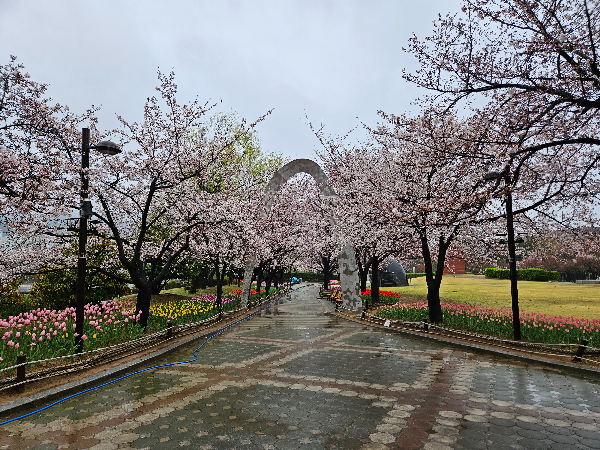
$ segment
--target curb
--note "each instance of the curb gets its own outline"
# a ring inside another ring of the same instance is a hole
[[[84,378],[76,381],[25,397],[0,405],[0,418],[5,419],[27,412],[34,408],[38,409],[56,401],[106,382],[142,368],[155,360],[176,349],[192,342],[220,332],[232,325],[230,324],[215,329],[202,331],[198,334],[163,348],[141,358]],[[272,299],[266,303],[267,307],[291,291],[286,291],[282,296]],[[259,305],[259,308],[254,312],[241,316],[238,320],[245,318],[252,314],[256,313],[264,305]]]
[[[480,353],[495,355],[499,355],[513,360],[517,360],[528,363],[533,363],[554,368],[558,368],[579,374],[600,376],[600,369],[580,366],[574,364],[557,362],[534,356],[525,355],[508,351],[507,350],[497,349],[464,342],[426,333],[419,333],[414,331],[398,328],[388,327],[372,322],[359,320],[334,312],[330,312],[335,316],[346,320],[367,326],[408,335],[425,340],[431,340],[448,345],[474,350]]]

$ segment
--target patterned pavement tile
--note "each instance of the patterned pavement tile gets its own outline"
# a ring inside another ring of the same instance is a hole
[[[30,417],[0,427],[0,449],[36,449],[87,448],[105,450],[121,448],[154,449],[358,449],[365,450],[410,449],[442,450],[455,449],[600,449],[600,381],[592,377],[574,375],[480,355],[475,355],[434,343],[349,322],[327,314],[328,307],[316,298],[317,286],[298,288],[275,306],[211,340],[198,353],[198,361],[152,370],[114,383],[69,400]],[[174,352],[159,363],[186,361],[200,342]]]

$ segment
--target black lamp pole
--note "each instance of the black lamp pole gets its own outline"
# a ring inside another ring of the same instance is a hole
[[[108,155],[114,155],[120,153],[121,149],[115,144],[109,141],[102,141],[97,146],[90,147],[90,130],[87,128],[82,128],[82,152],[81,175],[82,186],[81,193],[81,204],[79,224],[78,272],[77,277],[76,309],[75,334],[76,352],[80,354],[83,350],[83,342],[82,338],[83,333],[85,298],[86,289],[85,282],[87,259],[86,249],[87,243],[87,229],[88,219],[92,217],[92,206],[88,194],[89,184],[88,177],[86,172],[89,167],[89,153],[90,149],[94,149],[101,153]]]
[[[510,190],[510,186],[508,176],[505,176],[505,184],[507,188],[506,199],[507,236],[509,259],[512,304],[513,322],[513,333],[515,341],[520,341],[521,337],[520,320],[518,298],[517,278],[515,238],[512,201],[512,194]]]
[[[88,217],[84,208],[89,204],[88,191],[89,185],[86,171],[89,167],[89,152],[90,130],[87,128],[82,128],[82,152],[81,177],[82,181],[81,200],[81,206],[79,224],[79,240],[78,263],[77,287],[75,340],[77,353],[81,353],[83,348],[83,339],[82,341],[83,330],[85,297],[85,282],[87,257],[86,253],[87,237],[87,223]]]

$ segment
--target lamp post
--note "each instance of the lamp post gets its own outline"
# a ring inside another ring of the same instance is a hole
[[[515,342],[521,340],[521,336],[518,297],[516,261],[516,252],[513,214],[512,195],[510,188],[512,181],[506,169],[504,172],[490,172],[483,177],[485,181],[496,180],[496,188],[503,179],[506,188],[505,199],[506,209],[507,231],[507,241],[509,256],[509,261],[512,305],[513,321],[513,333]]]
[[[81,354],[83,347],[83,341],[81,338],[83,334],[84,311],[85,301],[85,281],[87,257],[86,252],[88,219],[92,218],[92,207],[91,202],[88,196],[89,183],[86,171],[89,167],[89,150],[94,149],[103,154],[111,156],[120,153],[121,149],[115,144],[109,141],[102,141],[98,144],[94,146],[90,146],[90,130],[87,128],[82,128],[82,149],[81,178],[82,182],[81,197],[81,204],[79,224],[79,239],[78,262],[77,285],[76,303],[75,338],[77,352]]]

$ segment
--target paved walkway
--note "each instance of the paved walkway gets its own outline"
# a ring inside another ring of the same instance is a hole
[[[0,448],[21,449],[91,448],[96,449],[132,448],[267,449],[515,449],[577,449],[600,448],[600,381],[472,354],[391,332],[376,330],[327,315],[327,305],[316,298],[317,286],[299,288],[278,305],[215,338],[200,350],[198,362],[150,371],[69,400],[29,418],[0,427]],[[172,354],[168,361],[186,360],[197,345]]]

